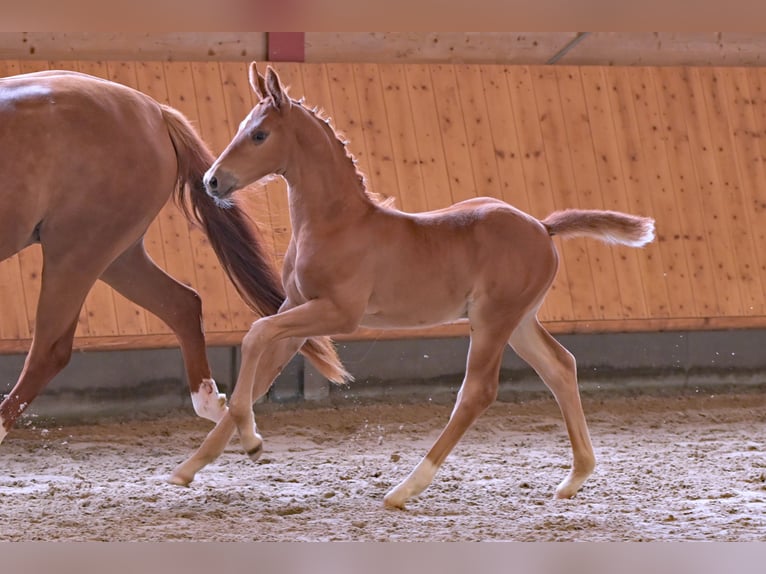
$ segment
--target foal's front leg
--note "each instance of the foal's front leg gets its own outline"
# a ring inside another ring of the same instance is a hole
[[[324,299],[314,299],[274,315],[261,318],[252,325],[242,342],[242,363],[235,388],[230,399],[229,412],[236,425],[243,448],[252,458],[258,458],[262,448],[262,438],[256,433],[253,409],[253,389],[259,364],[266,349],[276,342],[286,338],[302,338],[352,332],[358,325],[363,313],[363,308],[354,313],[349,307],[341,308],[330,300]]]

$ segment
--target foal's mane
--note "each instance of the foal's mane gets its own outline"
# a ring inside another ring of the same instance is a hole
[[[360,191],[370,200],[374,203],[386,208],[393,207],[396,197],[384,195],[368,190],[368,181],[366,175],[359,169],[357,160],[348,147],[349,141],[333,127],[330,116],[317,106],[309,108],[304,105],[304,97],[299,100],[292,100],[293,104],[298,105],[312,117],[317,120],[319,126],[323,128],[330,139],[342,148],[343,154],[350,163],[357,179]]]

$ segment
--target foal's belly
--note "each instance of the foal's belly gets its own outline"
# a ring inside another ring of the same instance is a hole
[[[420,296],[412,290],[403,290],[396,299],[383,300],[379,298],[372,298],[361,321],[361,326],[372,328],[416,328],[433,326],[451,322],[466,316],[467,300],[465,296],[457,296],[453,293],[441,293],[432,291],[425,296]]]

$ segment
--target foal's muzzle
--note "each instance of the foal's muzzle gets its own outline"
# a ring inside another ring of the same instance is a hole
[[[224,170],[212,168],[205,173],[203,179],[203,183],[208,194],[215,199],[220,199],[225,198],[232,193],[238,188],[237,178]]]

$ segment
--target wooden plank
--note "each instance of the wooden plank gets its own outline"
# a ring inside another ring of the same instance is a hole
[[[420,158],[417,139],[414,131],[413,116],[408,92],[404,66],[383,63],[378,69],[384,97],[388,136],[390,140],[397,174],[397,204],[400,209],[409,212],[428,211],[428,202],[420,168]]]
[[[338,128],[342,140],[348,141],[347,150],[355,159],[361,172],[366,175],[370,170],[367,162],[368,154],[363,133],[363,129],[355,83],[353,69],[350,64],[327,64],[326,66],[328,85],[333,107],[333,122]]]
[[[704,94],[696,68],[682,69],[678,95],[685,104],[682,108],[686,122],[698,187],[706,220],[708,232],[707,240],[711,248],[713,268],[723,288],[717,290],[722,314],[727,315],[743,315],[742,295],[737,280],[737,268],[732,256],[738,247],[732,241],[727,223],[720,215],[724,210],[720,193],[721,187],[714,156],[714,147],[710,138]]]
[[[670,173],[678,205],[684,207],[677,212],[680,227],[673,233],[685,242],[695,307],[697,316],[718,316],[722,314],[717,291],[729,289],[728,283],[714,271],[713,264],[715,254],[709,245],[706,215],[700,194],[690,146],[684,108],[686,104],[681,98],[682,71],[677,68],[658,69],[654,84],[659,106],[659,124],[669,162]]]
[[[149,251],[153,256],[161,252],[165,255],[160,265],[175,279],[191,287],[196,281],[191,245],[189,237],[190,229],[189,225],[176,206],[173,200],[169,198],[152,225],[147,236],[152,242],[159,241],[159,245],[152,245]],[[158,62],[137,63],[136,72],[138,88],[161,103],[169,104],[169,100],[164,65]],[[154,333],[156,327],[151,329]],[[158,234],[153,231],[158,230]]]
[[[422,65],[407,65],[404,70],[411,109],[417,154],[426,206],[430,209],[437,209],[447,207],[453,203],[450,183],[436,102],[438,98],[431,82],[430,67]]]
[[[627,212],[631,211],[626,189],[626,180],[635,181],[638,156],[631,137],[624,141],[624,134],[617,131],[613,117],[615,111],[610,105],[607,82],[600,68],[568,68],[559,75],[569,77],[569,72],[581,83],[584,111],[584,121],[588,123],[595,166],[596,185],[601,197],[601,203],[605,209]],[[633,318],[644,317],[648,314],[646,298],[651,295],[643,283],[641,266],[639,262],[640,252],[634,249],[613,247],[611,251],[614,259],[616,286],[620,292],[622,308],[625,316]],[[623,145],[618,145],[618,137]],[[629,155],[624,156],[623,151]]]
[[[667,285],[669,311],[672,316],[688,316],[696,313],[684,242],[677,232],[680,228],[678,213],[680,209],[675,200],[675,195],[669,171],[663,135],[660,130],[660,120],[653,76],[650,69],[640,68],[631,74],[634,108],[639,119],[637,123],[643,151],[647,163],[643,168],[648,179],[647,183],[652,187],[650,195],[657,226],[657,236],[656,243],[659,249],[663,270],[662,277]]]
[[[546,163],[555,205],[558,209],[579,208],[579,202],[570,151],[567,144],[567,130],[560,103],[560,98],[555,68],[551,67],[530,68],[530,79],[535,98],[541,134],[543,139],[543,152],[542,157]],[[603,313],[595,296],[594,280],[585,238],[576,238],[562,243],[560,250],[561,259],[566,263],[569,289],[573,307],[573,319],[593,319],[602,318]]]
[[[763,183],[766,179],[766,171],[763,164],[763,151],[759,143],[762,138],[755,118],[753,98],[748,81],[749,71],[741,68],[726,71],[716,70],[720,85],[724,86],[728,112],[729,126],[740,175],[741,189],[740,207],[747,221],[747,233],[754,245],[756,261],[751,273],[759,279],[762,286],[766,282],[766,212],[763,201],[766,195],[763,189]],[[745,309],[745,315],[764,314],[764,301],[759,300],[760,312],[756,306]]]
[[[2,311],[0,315],[0,339],[18,339],[31,337],[31,326],[27,313],[29,306],[27,301],[28,295],[25,290],[20,261],[18,254],[0,262],[0,307]],[[17,61],[0,60],[0,77],[12,76],[20,73],[19,65]],[[33,309],[37,302],[33,302]]]
[[[591,209],[605,209],[594,150],[593,138],[579,70],[571,67],[556,67],[555,72],[555,80],[558,86],[562,117],[566,129],[567,143],[572,163],[572,177],[576,192],[577,201],[580,207]],[[590,240],[585,243],[592,276],[591,290],[593,290],[598,308],[598,315],[603,318],[626,318],[630,316],[627,308],[633,306],[629,298],[629,305],[623,304],[620,278],[614,260],[624,248],[613,246]],[[635,296],[635,293],[625,294]]]
[[[506,79],[507,68],[499,66],[482,66],[481,70],[485,101],[488,110],[489,124],[494,149],[492,151],[497,167],[500,187],[503,200],[527,213],[531,213],[530,201],[527,195],[527,186],[520,154],[520,147],[516,132],[516,122]],[[539,313],[540,318],[552,317],[552,312],[547,308],[551,299],[556,300],[556,296],[551,293],[544,301]]]
[[[481,65],[482,82],[485,100],[488,112],[488,122],[494,147],[493,152],[498,172],[502,199],[526,212],[530,212],[529,201],[522,163],[518,152],[519,144],[516,134],[516,124],[505,78],[506,67]]]
[[[717,195],[722,199],[720,216],[728,226],[731,239],[737,249],[731,255],[737,267],[737,282],[740,289],[744,314],[762,314],[764,307],[763,295],[764,290],[758,269],[762,261],[753,241],[749,214],[751,209],[744,204],[741,162],[731,135],[726,91],[723,78],[728,74],[721,70],[711,69],[699,69],[699,77],[703,88],[711,140],[714,144],[713,155],[715,159],[720,185]]]
[[[203,231],[196,228],[189,228],[185,221],[175,229],[186,227],[188,234],[194,268],[194,279],[192,285],[202,294],[203,304],[203,314],[206,332],[227,331],[231,329],[225,283],[226,279]],[[199,114],[193,76],[190,64],[183,62],[163,64],[168,90],[168,103],[183,113],[193,122],[199,125]],[[166,253],[172,252],[172,247],[166,244],[165,249]]]
[[[749,100],[745,103],[750,109],[748,113],[749,118],[752,122],[752,127],[748,135],[755,141],[755,146],[753,162],[757,165],[760,172],[766,172],[766,113],[766,70],[762,68],[746,70],[747,87],[750,95]],[[756,242],[766,245],[766,227],[761,227],[763,219],[766,215],[766,192],[761,179],[760,185],[756,185],[751,188],[750,202],[749,206],[757,222],[751,231]],[[759,269],[762,279],[766,278],[766,259],[761,259]]]
[[[373,64],[354,64],[353,70],[361,116],[364,122],[363,131],[367,152],[368,178],[372,191],[384,197],[396,197],[398,190],[396,167],[393,161],[393,150],[388,131],[388,123],[378,67]]]
[[[190,64],[196,93],[200,134],[216,154],[221,153],[231,140],[231,134],[235,132],[238,124],[230,125],[226,110],[220,69],[217,63],[209,62],[198,62]],[[252,313],[243,302],[231,281],[230,282],[212,249],[205,250],[213,257],[209,260],[211,278],[213,271],[222,277],[222,283],[211,283],[211,285],[224,287],[222,291],[216,291],[212,298],[220,298],[220,305],[229,322],[229,329],[248,328],[252,321]]]
[[[468,147],[468,154],[474,177],[474,184],[477,195],[503,199],[502,188],[494,152],[494,144],[490,127],[492,119],[488,110],[484,94],[484,86],[480,68],[476,66],[462,65],[456,65],[455,70],[458,87],[458,93]]]
[[[136,83],[134,87],[161,103],[167,103],[167,93],[163,65],[159,62],[137,62],[135,68]],[[149,227],[144,238],[144,242],[148,255],[163,269],[168,269],[167,262],[173,255],[168,256],[165,251],[164,235],[171,231],[163,232],[163,214],[166,210],[175,209],[171,195],[163,208]],[[150,312],[145,313],[147,328],[148,333],[170,333],[171,329],[162,321]]]
[[[434,65],[431,69],[431,75],[434,93],[439,95],[436,99],[436,106],[439,116],[442,140],[450,184],[451,196],[454,203],[479,196],[476,185],[468,149],[468,142],[458,88],[459,80],[456,76],[454,67],[450,65]]]
[[[518,143],[518,152],[522,163],[529,201],[529,213],[541,220],[556,209],[547,165],[544,155],[544,143],[540,127],[537,105],[528,66],[506,68],[506,80],[511,99]],[[568,276],[567,261],[561,256],[557,278],[552,285],[547,304],[548,314],[540,316],[545,320],[570,320],[574,317],[573,304]],[[562,244],[561,240],[553,239],[560,250]]]
[[[252,92],[247,79],[248,69],[247,65],[239,63],[231,63],[221,62],[220,68],[226,113],[229,121],[230,137],[234,137],[240,123],[252,109],[254,104],[251,98]],[[261,183],[248,186],[237,194],[237,200],[254,222],[265,252],[271,258],[273,263],[277,265],[269,204],[269,198],[266,192],[266,187]]]

